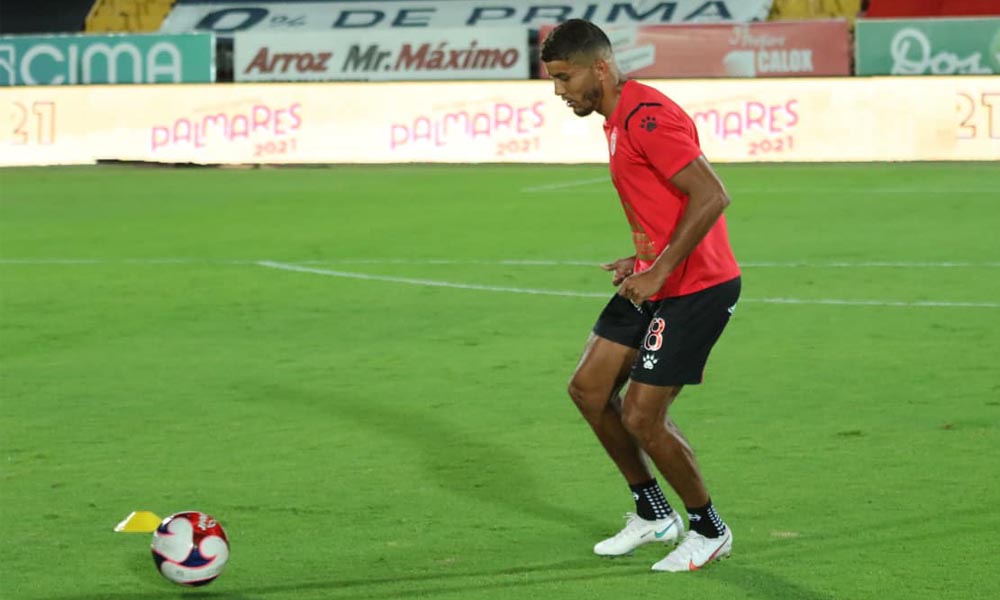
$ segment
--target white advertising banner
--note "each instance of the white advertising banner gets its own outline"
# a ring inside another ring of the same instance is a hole
[[[367,83],[48,87],[1,88],[0,98],[0,165],[88,164],[102,159],[202,164],[393,163],[412,162],[445,163],[606,163],[608,151],[598,114],[579,119],[553,93],[552,83],[540,81],[514,82]],[[1000,160],[1000,77],[935,77],[905,78],[657,81],[653,83],[687,109],[696,121],[705,155],[713,162],[744,162]]]
[[[677,0],[665,2],[652,0],[608,1],[563,0],[556,2],[541,0],[412,0],[380,1],[368,0],[286,1],[222,1],[182,0],[175,4],[161,28],[163,32],[213,31],[222,34],[251,30],[292,31],[389,28],[394,29],[511,26],[524,30],[544,24],[558,23],[571,18],[583,18],[599,24],[622,25],[683,23],[736,23],[767,19],[773,0]]]
[[[379,30],[352,35],[344,33],[315,32],[289,33],[245,32],[234,35],[233,73],[236,81],[312,81],[335,80],[374,81],[382,80],[529,79],[528,39],[521,30],[508,28],[462,28],[401,31]]]

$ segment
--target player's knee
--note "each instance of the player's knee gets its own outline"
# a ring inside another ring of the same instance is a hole
[[[588,421],[598,418],[601,413],[608,398],[608,393],[597,386],[590,384],[580,377],[574,376],[569,382],[567,391],[574,403],[583,415]]]
[[[659,423],[654,415],[645,412],[626,405],[623,409],[622,414],[622,423],[626,430],[635,438],[641,442],[653,438],[657,431],[662,428],[662,423]]]

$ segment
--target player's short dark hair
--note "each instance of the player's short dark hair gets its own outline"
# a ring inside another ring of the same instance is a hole
[[[581,19],[571,19],[564,22],[551,31],[542,44],[540,53],[542,62],[561,61],[573,61],[583,55],[593,56],[609,54],[612,48],[609,38],[600,28],[588,21]]]

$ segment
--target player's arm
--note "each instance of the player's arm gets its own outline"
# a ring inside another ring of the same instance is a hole
[[[667,246],[648,270],[624,279],[618,293],[635,303],[645,301],[659,290],[672,272],[681,264],[708,233],[731,201],[720,179],[703,155],[699,155],[670,178],[671,183],[689,198],[688,204]]]
[[[709,162],[701,155],[670,178],[671,183],[689,198],[688,204],[671,238],[669,244],[659,256],[652,267],[662,276],[661,284],[688,256],[708,233],[731,202],[723,184]]]

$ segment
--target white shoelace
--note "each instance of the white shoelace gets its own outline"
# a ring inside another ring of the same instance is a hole
[[[675,552],[680,553],[687,550],[692,546],[699,546],[704,545],[706,538],[692,530],[689,530],[683,534],[683,538],[676,548]]]
[[[643,520],[635,513],[627,513],[623,516],[626,520],[626,526],[614,537],[617,539],[632,534],[634,531],[643,526]]]
[[[688,551],[692,552],[696,549],[699,550],[713,542],[725,538],[726,534],[719,538],[708,538],[700,534],[693,530],[689,530],[683,534],[683,538],[674,551],[680,554]]]

